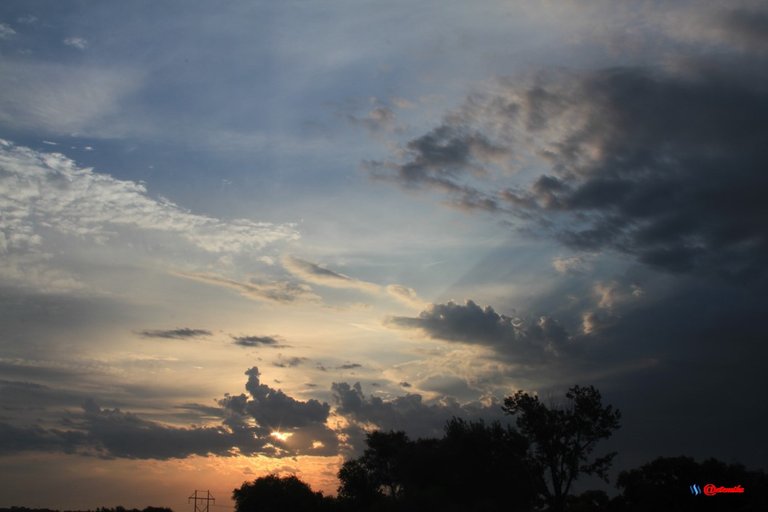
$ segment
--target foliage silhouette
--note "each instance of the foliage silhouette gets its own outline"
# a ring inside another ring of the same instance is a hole
[[[619,428],[620,412],[609,405],[604,407],[600,392],[592,386],[583,387],[576,385],[565,394],[569,404],[563,407],[547,406],[536,397],[522,391],[505,399],[503,409],[507,414],[517,415],[517,425],[522,435],[530,442],[529,460],[536,478],[537,488],[552,511],[559,512],[564,510],[574,481],[582,474],[599,476],[607,481],[607,472],[616,453],[610,453],[600,457],[590,458],[595,446],[601,440],[610,437],[615,430]]]
[[[762,471],[750,471],[737,464],[729,464],[713,459],[709,459],[699,463],[688,457],[681,456],[670,458],[661,457],[636,469],[621,472],[616,484],[623,492],[616,500],[617,509],[629,512],[636,512],[650,510],[662,510],[674,512],[727,510],[737,512],[768,511],[768,476]],[[741,485],[745,490],[744,494],[720,494],[712,496],[694,495],[689,488],[693,483],[703,487],[709,483],[726,487]]]
[[[315,492],[305,483],[295,476],[282,477],[272,474],[257,479],[252,482],[244,482],[239,489],[233,489],[233,498],[237,512],[316,512],[330,510],[333,504],[333,500],[325,497],[319,492]]]
[[[514,429],[502,427],[499,423],[469,422],[455,418],[447,423],[443,439],[429,439],[409,440],[403,432],[371,432],[367,438],[367,447],[362,457],[346,461],[339,472],[339,497],[350,510],[424,510],[425,506],[447,511],[465,511],[528,510],[534,501],[535,495],[525,458],[528,444]]]

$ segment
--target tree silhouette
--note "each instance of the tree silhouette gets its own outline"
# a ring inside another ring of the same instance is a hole
[[[607,472],[611,465],[615,452],[600,457],[590,458],[598,441],[609,437],[619,428],[620,412],[609,405],[603,406],[600,392],[592,386],[585,387],[573,386],[566,394],[568,405],[561,407],[549,407],[541,402],[538,397],[519,391],[514,395],[505,399],[503,409],[508,414],[517,415],[517,425],[521,433],[530,443],[529,458],[537,479],[537,487],[552,511],[562,512],[565,508],[573,482],[582,474],[599,476],[607,481]]]
[[[295,476],[282,477],[272,474],[257,479],[252,482],[244,482],[239,489],[233,489],[233,498],[237,512],[318,512],[330,509],[330,501],[319,492],[313,492],[309,486]]]
[[[728,464],[711,458],[700,463],[689,457],[660,457],[636,469],[621,472],[616,484],[623,492],[616,500],[618,511],[637,512],[649,510],[662,510],[678,512],[726,510],[737,512],[768,511],[768,476],[762,471],[750,471],[737,464]],[[745,490],[744,494],[733,494],[709,496],[697,495],[691,492],[690,485],[696,484],[702,487],[709,483],[727,487],[741,485]]]
[[[500,511],[529,510],[536,494],[526,463],[527,441],[512,428],[501,426],[498,422],[487,425],[483,421],[469,422],[455,418],[448,422],[443,439],[420,439],[412,442],[403,432],[371,432],[367,438],[367,447],[362,457],[346,461],[339,472],[339,496],[351,510],[423,510],[429,508],[446,512],[455,511]]]
[[[341,484],[339,488],[339,496],[360,506],[366,506],[387,496],[390,501],[395,501],[401,497],[405,483],[406,468],[411,442],[403,432],[383,432],[375,431],[367,434],[366,439],[367,447],[362,456],[344,463],[338,474]]]

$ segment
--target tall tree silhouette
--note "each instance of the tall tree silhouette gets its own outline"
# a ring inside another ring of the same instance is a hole
[[[573,482],[582,474],[599,476],[607,481],[607,472],[611,465],[615,452],[597,458],[590,456],[598,442],[611,436],[614,431],[619,428],[620,412],[609,405],[604,407],[600,392],[592,386],[573,386],[566,394],[568,403],[562,407],[544,405],[537,397],[521,391],[505,399],[503,410],[507,413],[517,416],[517,425],[521,433],[530,443],[529,457],[538,481],[537,487],[552,511],[560,512],[564,510]]]

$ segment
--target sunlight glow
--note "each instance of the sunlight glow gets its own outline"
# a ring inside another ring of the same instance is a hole
[[[273,431],[270,435],[275,438],[282,442],[286,442],[292,435],[293,437],[293,433],[287,432]]]

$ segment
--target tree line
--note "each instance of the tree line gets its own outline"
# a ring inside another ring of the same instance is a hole
[[[409,512],[414,511],[456,512],[537,511],[560,512],[635,512],[657,510],[672,512],[723,510],[748,512],[768,510],[768,476],[762,471],[749,471],[742,466],[710,459],[700,463],[688,457],[659,458],[638,468],[621,472],[616,483],[619,494],[611,498],[602,489],[573,493],[574,482],[581,476],[594,475],[606,481],[615,453],[595,454],[598,443],[610,437],[620,426],[621,413],[611,405],[604,405],[599,391],[592,386],[574,386],[566,394],[565,405],[546,405],[538,397],[521,391],[505,399],[503,410],[516,418],[516,427],[454,418],[447,422],[441,439],[409,439],[404,432],[369,432],[366,438],[366,448],[361,456],[345,461],[338,473],[340,483],[337,497],[325,496],[294,476],[268,475],[246,483],[232,492],[237,512]],[[745,493],[705,496],[695,492],[690,485],[709,482],[724,486],[743,486]]]

